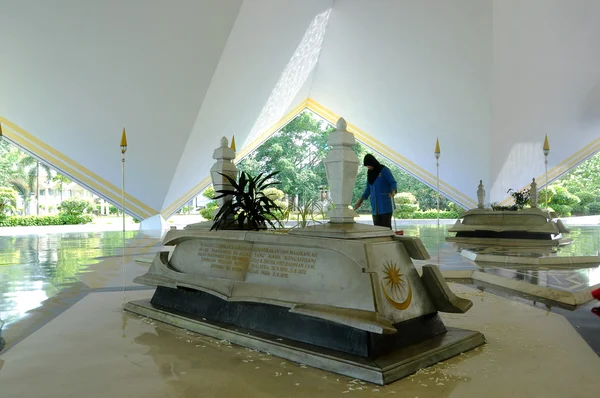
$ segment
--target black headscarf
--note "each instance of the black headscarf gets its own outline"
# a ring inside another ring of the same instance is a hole
[[[367,154],[364,158],[363,163],[364,166],[373,166],[373,170],[368,170],[367,177],[368,182],[371,186],[373,184],[381,172],[381,171],[384,166],[371,154]]]

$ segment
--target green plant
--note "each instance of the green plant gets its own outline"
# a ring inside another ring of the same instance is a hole
[[[6,187],[0,187],[0,216],[6,216],[7,214],[11,214],[16,211],[17,193],[14,189]]]
[[[575,197],[576,195],[580,200],[580,204],[581,206],[585,206],[591,203],[596,201],[597,197],[596,195],[590,192],[582,191],[575,193]]]
[[[571,216],[573,209],[571,206],[558,204],[554,204],[548,209],[553,211],[560,217],[567,217]]]
[[[589,203],[587,206],[590,215],[600,215],[600,201],[596,201],[596,202]]]
[[[85,200],[80,199],[76,198],[72,198],[62,201],[58,208],[60,215],[65,215],[78,216],[93,212],[93,207],[91,203]]]
[[[407,219],[412,218],[413,213],[419,210],[419,205],[416,200],[416,197],[412,193],[406,192],[395,194],[394,201],[396,207],[394,212],[394,216],[398,218]]]
[[[555,205],[560,205],[571,206],[571,207],[580,203],[580,199],[578,197],[571,193],[565,188],[561,186],[554,187],[556,192],[550,201],[550,205],[554,208]]]
[[[62,225],[85,224],[92,221],[92,217],[88,215],[64,215],[52,216],[13,216],[0,218],[0,227],[29,226],[41,226]]]
[[[304,228],[309,225],[310,222],[317,223],[321,223],[315,218],[318,214],[322,220],[325,216],[325,208],[322,202],[316,198],[309,198],[311,199],[306,199],[304,205],[298,209],[297,215],[298,217],[298,222],[293,228],[299,227]]]
[[[279,173],[275,172],[267,175],[266,176],[262,173],[254,177],[242,171],[238,181],[228,175],[220,173],[231,185],[233,189],[225,189],[216,191],[219,195],[214,198],[216,199],[232,197],[232,201],[227,201],[219,210],[215,217],[213,226],[210,228],[216,230],[226,228],[237,222],[239,229],[253,229],[257,230],[265,227],[269,224],[272,228],[276,228],[274,221],[281,224],[273,212],[281,210],[272,199],[264,194],[265,189],[280,183],[271,179]]]
[[[427,210],[425,211],[419,211],[412,213],[410,218],[415,219],[437,219],[437,210]],[[439,214],[440,219],[457,219],[461,217],[461,215],[459,212],[451,210],[440,211],[440,216]]]
[[[518,191],[514,190],[512,188],[507,191],[514,199],[514,208],[510,210],[523,210],[524,206],[530,204],[530,190],[526,188]]]
[[[209,199],[215,199],[216,195],[216,193],[213,186],[212,185],[208,187],[202,192],[202,194],[203,196]]]
[[[218,208],[218,207],[217,201],[214,201],[214,200],[207,203],[206,207],[200,210],[200,215],[206,220],[213,220],[214,218],[214,210]]]

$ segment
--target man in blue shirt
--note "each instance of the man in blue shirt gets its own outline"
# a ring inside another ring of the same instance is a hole
[[[389,168],[379,163],[373,155],[367,154],[364,158],[363,165],[368,168],[367,179],[367,184],[363,194],[354,207],[354,211],[358,209],[366,199],[370,198],[373,220],[373,225],[391,228],[391,222],[393,210],[393,199],[397,191],[397,184]]]

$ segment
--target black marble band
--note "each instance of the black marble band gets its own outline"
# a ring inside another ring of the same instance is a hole
[[[394,349],[410,345],[446,332],[442,321],[436,313],[409,320],[395,325],[398,330],[397,334],[380,335],[321,319],[289,312],[287,308],[267,304],[244,302],[228,302],[205,292],[184,288],[175,289],[159,286],[150,303],[159,309],[201,321],[203,319],[213,322],[236,326],[335,350],[354,355],[371,358]]]

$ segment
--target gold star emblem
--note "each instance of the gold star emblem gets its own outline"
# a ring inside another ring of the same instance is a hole
[[[401,273],[396,263],[389,261],[384,264],[383,270],[384,276],[381,283],[384,295],[389,303],[395,308],[399,310],[405,310],[410,304],[412,300],[412,288],[406,276]]]

